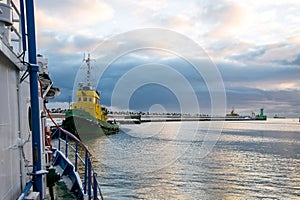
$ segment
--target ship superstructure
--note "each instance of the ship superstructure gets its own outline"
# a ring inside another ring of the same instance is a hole
[[[17,199],[21,200],[26,199],[53,199],[53,197],[48,189],[49,183],[53,183],[62,176],[71,177],[73,173],[78,180],[74,182],[74,187],[82,195],[77,199],[98,199],[99,190],[97,184],[96,175],[92,176],[90,154],[86,153],[86,157],[85,168],[87,172],[85,176],[86,180],[83,185],[76,170],[76,164],[68,163],[68,170],[65,170],[63,175],[54,174],[51,178],[51,171],[54,171],[53,165],[58,166],[69,161],[66,154],[60,152],[60,148],[52,148],[51,144],[50,129],[46,125],[46,109],[43,108],[47,100],[59,92],[58,88],[54,88],[50,79],[47,68],[47,59],[36,53],[34,6],[33,0],[23,0],[17,1],[7,0],[6,2],[0,1],[0,90],[1,96],[0,111],[0,132],[1,136],[0,143],[0,199]],[[69,169],[74,168],[75,165],[75,169],[71,174]],[[61,156],[58,160],[58,155],[63,155]]]
[[[23,199],[27,193],[31,193],[32,199],[43,199],[47,193],[45,181],[47,172],[45,169],[48,164],[45,158],[47,153],[44,141],[44,134],[41,116],[43,112],[42,101],[41,95],[38,84],[38,74],[39,68],[37,61],[35,39],[34,14],[33,1],[27,0],[15,1],[9,0],[5,3],[0,1],[0,87],[1,99],[0,108],[1,112],[0,117],[0,132],[1,136],[0,165],[1,176],[0,181],[0,199]],[[27,53],[28,60],[25,61],[25,53]]]

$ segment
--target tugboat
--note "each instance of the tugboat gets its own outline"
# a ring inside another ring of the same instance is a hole
[[[63,128],[73,133],[82,140],[85,139],[90,139],[104,135],[114,134],[119,132],[119,125],[115,123],[111,122],[109,124],[107,115],[109,111],[104,107],[100,105],[100,93],[96,90],[92,88],[90,80],[91,70],[91,59],[89,54],[88,58],[83,60],[86,62],[87,70],[87,82],[85,86],[83,83],[79,83],[79,88],[77,92],[76,98],[76,102],[71,104],[71,109],[67,111],[65,115],[65,119],[62,124]]]
[[[230,114],[226,114],[226,117],[239,117],[239,114],[238,114],[234,112],[234,108],[232,108],[232,110]]]
[[[227,114],[226,113],[225,121],[236,121],[245,120],[249,120],[243,116],[241,116],[237,113],[235,113],[233,106],[232,109],[231,113]]]

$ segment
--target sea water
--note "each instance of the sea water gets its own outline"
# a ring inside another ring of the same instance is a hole
[[[300,124],[297,119],[268,119],[267,121],[213,122],[155,122],[136,125],[122,125],[120,134],[102,137],[87,142],[90,149],[93,153],[93,161],[94,169],[97,173],[104,199],[300,199]]]

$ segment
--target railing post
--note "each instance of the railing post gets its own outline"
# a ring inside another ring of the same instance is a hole
[[[76,140],[75,151],[75,172],[77,172],[78,168],[78,143]]]
[[[88,153],[86,149],[85,151],[85,165],[84,180],[84,192],[86,195],[87,183],[87,174],[88,160]]]
[[[58,129],[59,133],[58,131],[59,134],[58,139],[58,149],[60,152],[61,148],[61,140],[60,142],[61,137],[61,133],[60,129]]]
[[[93,199],[95,200],[99,199],[97,197],[98,184],[97,179],[97,173],[93,173],[93,189],[94,187],[93,192]]]
[[[89,155],[88,158],[88,195],[90,200],[91,198],[91,185],[92,187],[91,182],[91,163]]]
[[[58,134],[59,130],[58,128],[53,132],[51,134],[51,139],[54,138],[55,135]]]
[[[66,135],[66,140],[65,138],[66,144],[65,153],[66,159],[68,156],[68,135]]]

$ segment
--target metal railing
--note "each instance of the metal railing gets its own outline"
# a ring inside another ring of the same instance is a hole
[[[26,49],[25,44],[26,46],[25,30],[24,9],[24,4],[23,0],[18,1],[9,0],[5,3],[1,1],[0,2],[3,7],[1,8],[6,8],[3,15],[4,15],[4,18],[2,18],[1,24],[5,23],[5,26],[2,26],[1,29],[0,38],[4,43],[8,47],[18,56],[20,56]]]
[[[16,23],[19,25],[15,26],[14,25],[14,24],[11,26],[11,31],[14,33],[12,39],[11,37],[11,42],[16,42],[17,44],[18,45],[16,50],[12,49],[18,54],[22,53],[23,52],[22,43],[22,37],[21,32],[22,28],[21,19],[21,14],[18,8],[14,2],[15,1],[11,1],[11,5],[13,10],[13,15],[12,17],[13,23]]]
[[[57,128],[52,134],[51,138],[56,138],[57,142],[57,150],[64,153],[65,158],[71,161],[74,166],[74,170],[78,173],[83,183],[80,187],[83,195],[87,195],[89,199],[93,198],[94,200],[98,199],[98,193],[100,196],[101,200],[103,200],[102,192],[101,191],[100,186],[97,179],[97,173],[93,171],[91,159],[91,154],[88,149],[87,146],[78,139],[71,133],[61,128]],[[84,153],[84,159],[82,156]],[[81,175],[82,175],[83,173],[83,179]],[[81,198],[80,196],[77,198]],[[80,166],[83,165],[83,167]]]

